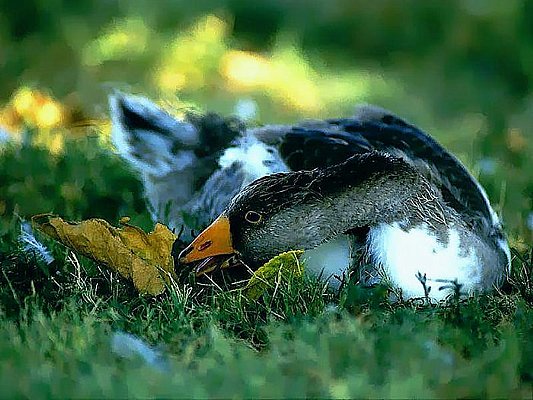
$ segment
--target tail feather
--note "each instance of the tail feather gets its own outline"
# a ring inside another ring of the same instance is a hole
[[[144,97],[116,93],[109,98],[112,123],[112,140],[118,152],[136,171],[142,180],[150,212],[154,221],[159,221],[179,230],[184,223],[190,228],[198,229],[197,224],[192,222],[185,223],[186,216],[194,212],[200,224],[204,225],[208,223],[214,211],[219,211],[231,198],[234,191],[241,187],[239,178],[229,170],[213,175],[219,167],[218,160],[222,153],[242,132],[244,128],[237,119],[225,119],[215,114],[199,115],[190,113],[185,121],[178,120]]]
[[[138,171],[160,177],[174,171],[183,169],[194,163],[195,159],[194,148],[199,144],[200,138],[196,128],[190,123],[179,121],[147,99],[142,97],[133,96],[117,93],[109,98],[113,128],[112,133],[112,140],[121,156],[131,163]]]

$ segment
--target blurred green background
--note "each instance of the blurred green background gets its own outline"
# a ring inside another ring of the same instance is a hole
[[[464,162],[485,187],[497,211],[502,214],[513,246],[523,250],[532,244],[533,152],[530,125],[533,118],[533,2],[486,0],[422,1],[282,0],[260,1],[232,0],[179,1],[57,0],[25,0],[17,3],[0,0],[0,136],[7,134],[19,142],[31,142],[31,153],[9,152],[1,160],[0,213],[4,218],[50,211],[78,218],[97,216],[113,218],[122,213],[143,214],[138,182],[109,154],[107,96],[114,89],[143,94],[173,107],[176,112],[188,106],[230,114],[243,107],[256,106],[255,123],[288,122],[301,118],[349,115],[356,102],[370,102],[389,108],[427,130]]]

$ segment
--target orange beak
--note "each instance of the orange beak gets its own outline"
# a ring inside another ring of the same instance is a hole
[[[212,257],[222,255],[229,255],[235,253],[235,251],[232,246],[232,239],[230,229],[230,224],[229,220],[226,216],[221,215],[208,227],[195,238],[191,244],[180,253],[179,258],[179,263],[188,264],[197,261],[203,260]]]

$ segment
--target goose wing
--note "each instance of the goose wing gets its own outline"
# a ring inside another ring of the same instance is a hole
[[[445,201],[462,215],[471,224],[476,225],[481,221],[487,222],[489,226],[499,225],[497,218],[491,208],[486,194],[479,184],[456,157],[451,154],[425,132],[385,110],[370,106],[365,106],[358,109],[354,117],[328,120],[324,122],[311,122],[289,128],[280,138],[279,150],[283,159],[292,170],[320,168],[339,163],[355,154],[376,150],[385,152],[404,159],[417,169],[435,186],[439,188]]]

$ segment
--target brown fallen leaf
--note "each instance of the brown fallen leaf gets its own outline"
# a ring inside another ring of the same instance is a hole
[[[147,234],[142,229],[128,224],[129,218],[123,218],[121,222],[122,228],[115,228],[103,219],[91,219],[80,222],[69,222],[50,214],[43,214],[32,217],[32,224],[38,229],[73,250],[104,264],[124,277],[132,280],[135,286],[140,292],[155,295],[162,293],[165,289],[165,284],[176,278],[173,258],[171,254],[173,244],[177,237],[164,225],[157,223],[153,231]]]

